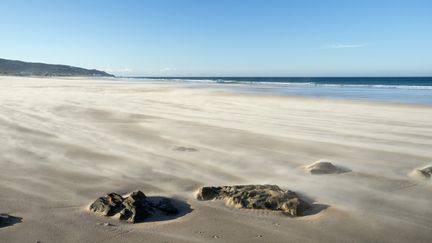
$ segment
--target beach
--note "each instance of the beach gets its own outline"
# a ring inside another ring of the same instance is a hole
[[[191,87],[182,83],[156,82],[135,82],[119,79],[61,78],[32,78],[0,76],[0,212],[21,218],[20,222],[0,229],[0,242],[256,242],[432,242],[432,185],[431,180],[409,177],[410,171],[432,164],[432,105],[427,105],[335,99],[265,94],[243,93],[209,87]],[[231,208],[219,201],[197,201],[194,195],[200,186],[244,185],[242,184],[273,184],[299,193],[313,202],[315,210],[307,215],[299,217],[288,217],[277,212]],[[110,191],[123,194],[139,189],[149,196],[161,196],[173,198],[181,202],[182,213],[167,220],[158,219],[136,224],[125,223],[88,212],[88,205]],[[323,175],[312,175],[305,172],[304,167],[322,158],[346,169],[346,173]]]

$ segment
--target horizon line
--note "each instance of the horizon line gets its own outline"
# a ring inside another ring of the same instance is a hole
[[[214,75],[208,76],[117,76],[115,75],[116,78],[432,78],[432,75],[428,76],[402,76],[404,75],[396,76],[260,76],[262,75],[256,76],[212,76]]]

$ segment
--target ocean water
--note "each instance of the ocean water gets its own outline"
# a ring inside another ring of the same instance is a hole
[[[195,87],[210,86],[219,88],[228,89],[244,93],[267,94],[272,94],[292,96],[304,96],[328,98],[357,100],[425,104],[432,105],[432,77],[317,77],[313,78],[291,77],[204,77],[185,77],[181,78],[177,77],[164,78],[158,77],[153,77],[149,78],[136,78],[144,81],[149,80],[167,82],[180,82],[187,83]]]

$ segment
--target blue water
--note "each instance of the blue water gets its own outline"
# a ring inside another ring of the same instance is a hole
[[[265,94],[272,94],[292,96],[305,96],[327,98],[358,100],[424,104],[432,104],[432,77],[324,77],[308,78],[296,77],[292,78],[280,77],[197,77],[173,77],[167,78],[163,77],[154,77],[150,78],[139,78],[139,79],[160,81],[167,82],[183,82],[191,84],[197,87],[206,86],[213,84],[212,87],[226,88],[240,92],[246,93]]]

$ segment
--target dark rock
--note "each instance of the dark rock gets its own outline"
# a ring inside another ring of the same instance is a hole
[[[431,167],[427,167],[419,170],[420,172],[421,173],[422,173],[425,178],[431,178],[432,174],[432,165]]]
[[[257,209],[278,210],[283,212],[288,215],[295,216],[300,215],[311,206],[304,201],[301,200],[295,192],[282,190],[276,185],[238,185],[236,186],[210,187],[204,187],[200,188],[196,198],[199,200],[214,200],[212,199],[223,200],[228,205],[238,208]]]
[[[120,219],[123,220],[127,220],[128,222],[135,223],[142,222],[153,213],[153,209],[150,204],[145,195],[141,191],[137,191],[135,192],[134,192],[122,202],[124,207],[123,209],[120,213]]]
[[[221,189],[223,188],[219,187],[201,187],[198,192],[197,197],[198,200],[212,200],[216,198],[219,194]]]
[[[142,191],[134,191],[136,192],[132,192],[129,196],[129,198],[133,199],[135,201],[141,201],[146,200],[147,197],[146,196]]]
[[[118,213],[123,209],[123,205],[122,204],[124,199],[121,195],[114,193],[110,193],[106,195],[106,196],[98,198],[97,200],[90,205],[90,210],[93,212],[101,214],[105,216],[112,216]]]
[[[112,193],[108,194],[104,197],[99,198],[90,206],[90,210],[93,212],[99,213],[105,216],[113,216],[117,214],[119,215],[120,220],[124,220],[131,223],[136,223],[145,221],[147,218],[156,213],[161,212],[165,214],[177,214],[178,210],[172,203],[170,199],[166,198],[160,199],[153,203],[142,191],[136,191],[131,193],[128,197],[124,198],[119,195],[120,194]]]
[[[420,169],[416,169],[414,170],[410,173],[411,176],[423,179],[431,179],[432,177],[432,166],[428,166]]]

